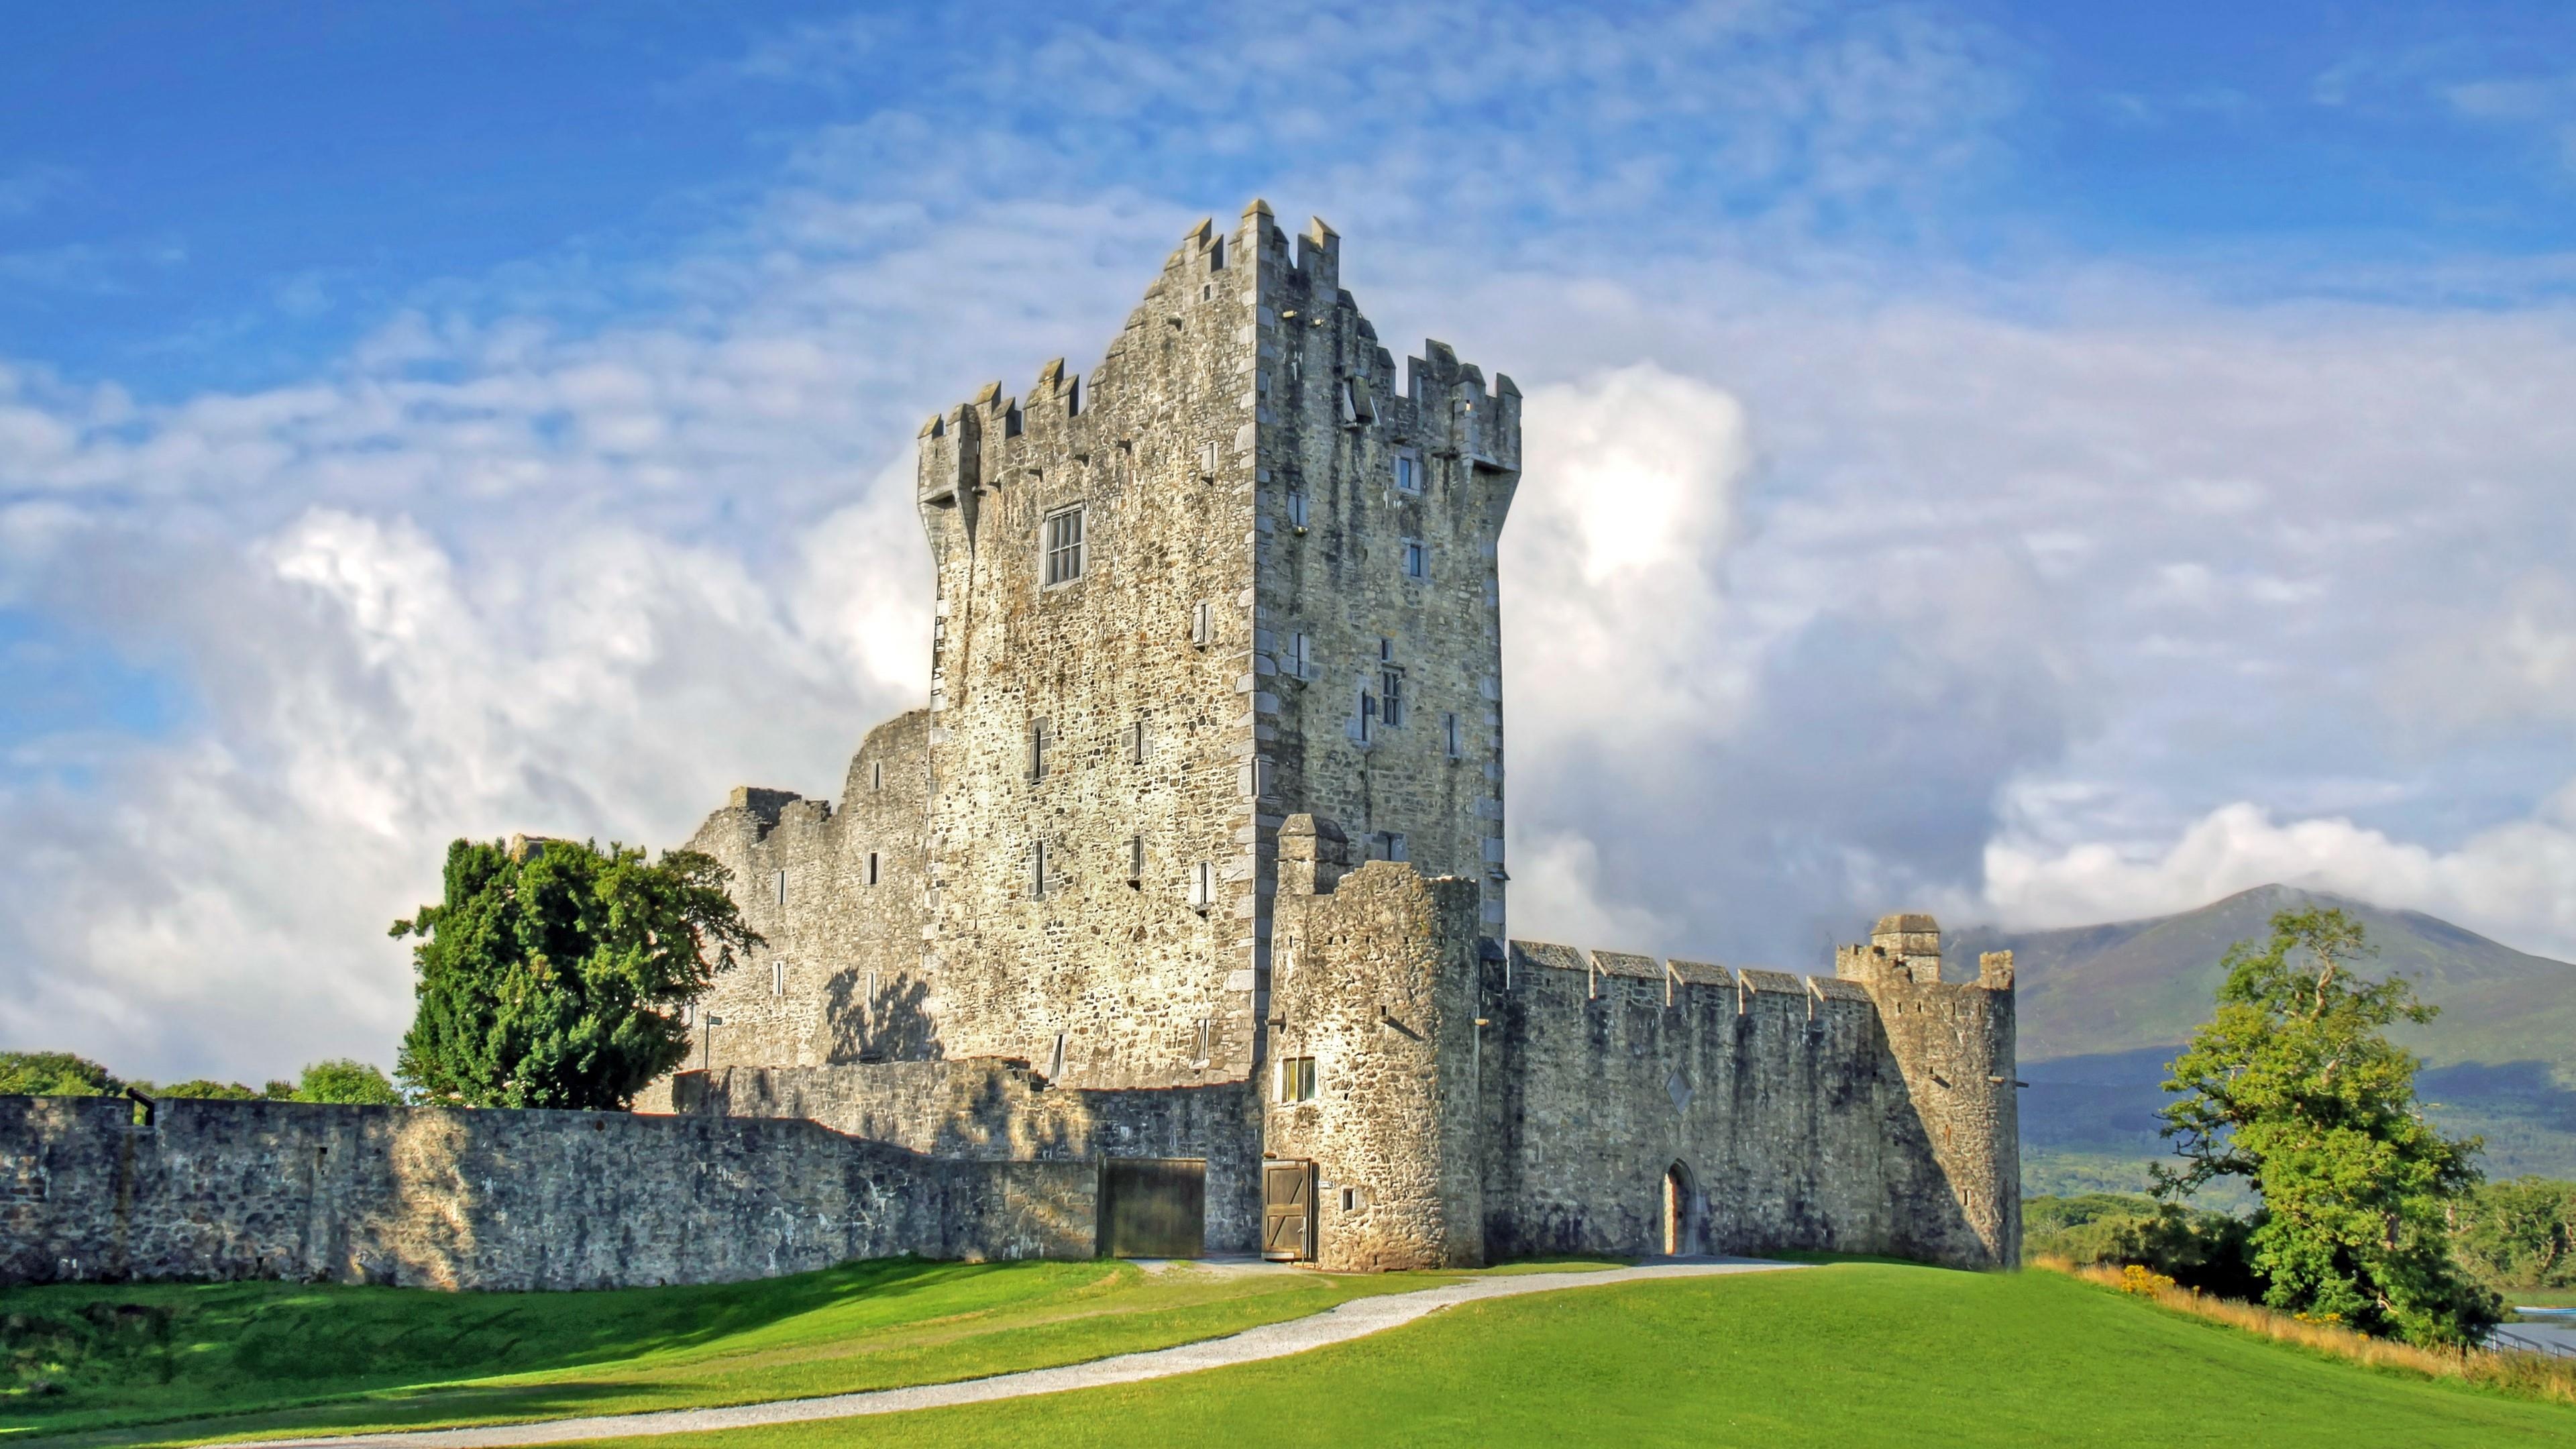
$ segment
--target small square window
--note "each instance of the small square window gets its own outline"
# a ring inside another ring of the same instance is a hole
[[[1044,582],[1050,587],[1075,581],[1082,577],[1085,567],[1084,509],[1078,506],[1047,514],[1044,527]]]
[[[1279,1062],[1277,1076],[1277,1100],[1287,1103],[1313,1101],[1317,1095],[1316,1059],[1310,1056],[1282,1058]]]
[[[1417,580],[1427,580],[1427,546],[1420,541],[1407,539],[1403,544],[1403,570],[1406,577]]]

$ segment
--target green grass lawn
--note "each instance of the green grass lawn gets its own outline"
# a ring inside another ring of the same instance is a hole
[[[1458,1275],[1225,1274],[1186,1267],[1154,1275],[1122,1263],[963,1264],[891,1259],[755,1283],[576,1293],[474,1293],[269,1283],[56,1286],[0,1291],[0,1342],[13,1386],[0,1401],[0,1442],[113,1444],[495,1421],[745,1402],[975,1377],[1181,1343],[1319,1311],[1353,1297],[1450,1281]]]
[[[2049,1272],[1993,1275],[1847,1263],[1798,1272],[1583,1289],[1451,1309],[1403,1329],[1289,1359],[1142,1384],[967,1408],[689,1437],[720,1449],[800,1449],[847,1445],[1121,1445],[1194,1443],[1234,1437],[1292,1443],[1735,1445],[1773,1447],[2137,1446],[2475,1446],[2576,1444],[2576,1410],[2356,1366],[2178,1315]],[[613,1440],[634,1449],[675,1440]]]

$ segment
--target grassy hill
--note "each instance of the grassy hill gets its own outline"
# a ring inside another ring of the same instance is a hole
[[[2443,1012],[2433,1023],[2397,1034],[2427,1060],[2423,1092],[2448,1128],[2487,1136],[2489,1173],[2576,1177],[2576,965],[2523,953],[2421,912],[2388,910],[2323,893],[2268,884],[2179,915],[2034,933],[1965,929],[1944,943],[1951,960],[1973,960],[1979,951],[2012,948],[2018,969],[2022,1076],[2034,1084],[2023,1098],[2026,1179],[2035,1191],[2135,1185],[2143,1179],[2142,1163],[2160,1151],[2154,1122],[2166,1060],[2210,1011],[2222,954],[2234,940],[2266,937],[2272,914],[2313,904],[2339,906],[2362,921],[2380,954],[2373,968],[2405,975]]]

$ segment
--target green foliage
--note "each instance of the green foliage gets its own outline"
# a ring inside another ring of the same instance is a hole
[[[0,1052],[0,1095],[100,1096],[121,1094],[126,1084],[99,1064],[68,1052]]]
[[[2576,1183],[2533,1177],[2482,1185],[2458,1214],[2455,1246],[2458,1256],[2480,1280],[2497,1289],[2560,1289],[2576,1287]]]
[[[198,1078],[165,1085],[158,1085],[139,1079],[134,1083],[135,1089],[147,1096],[158,1098],[219,1100],[259,1100],[265,1094],[240,1083]]]
[[[623,1109],[642,1087],[683,1060],[689,1039],[675,1008],[706,991],[714,972],[732,966],[734,950],[758,943],[722,887],[729,873],[703,853],[674,851],[649,864],[643,850],[545,841],[516,858],[501,844],[457,840],[448,850],[443,901],[393,925],[391,935],[423,937],[415,952],[417,1010],[398,1057],[396,1074],[430,1100],[476,1106]]]
[[[287,1087],[286,1099],[302,1102],[372,1105],[395,1105],[403,1101],[399,1090],[380,1068],[354,1059],[341,1058],[307,1064],[297,1084],[272,1083],[268,1095],[279,1096],[278,1088]]]
[[[2033,1197],[2024,1201],[2024,1260],[2058,1257],[2075,1264],[2142,1265],[2201,1292],[2248,1300],[2260,1292],[2247,1267],[2249,1223],[2229,1214],[2190,1207],[2137,1194],[2093,1193],[2070,1197]]]
[[[2172,1063],[2165,1091],[2179,1095],[2161,1114],[2187,1170],[2157,1169],[2158,1195],[2171,1200],[2219,1177],[2249,1180],[2262,1197],[2249,1234],[2250,1263],[2271,1306],[2421,1343],[2472,1343],[2502,1310],[2494,1295],[2463,1273],[2450,1253],[2449,1215],[2477,1183],[2476,1140],[2446,1138],[2422,1117],[2414,1092],[2417,1060],[2385,1035],[2393,1022],[2426,1022],[2435,1014],[2401,977],[2374,981],[2353,969],[2370,951],[2361,925],[2336,908],[2276,913],[2268,943],[2241,942],[2227,950],[2216,1013]]]

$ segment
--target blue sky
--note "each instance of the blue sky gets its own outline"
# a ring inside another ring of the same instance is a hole
[[[325,1050],[388,1057],[408,985],[381,925],[431,889],[445,838],[530,827],[671,843],[736,782],[827,792],[868,722],[919,701],[927,571],[903,491],[918,416],[1061,354],[1087,367],[1184,225],[1258,196],[1344,232],[1350,282],[1389,339],[1437,335],[1530,390],[1533,472],[1509,534],[1515,931],[1811,969],[1820,944],[1899,899],[1956,915],[2050,924],[2172,909],[2281,877],[2432,910],[2530,949],[2575,955],[2576,421],[2576,12],[2550,5],[1821,5],[1745,0],[1598,10],[1531,5],[870,9],[833,5],[63,7],[16,18],[0,69],[0,814],[38,847],[0,908],[0,1037],[69,1044],[141,1070],[281,1071]]]

